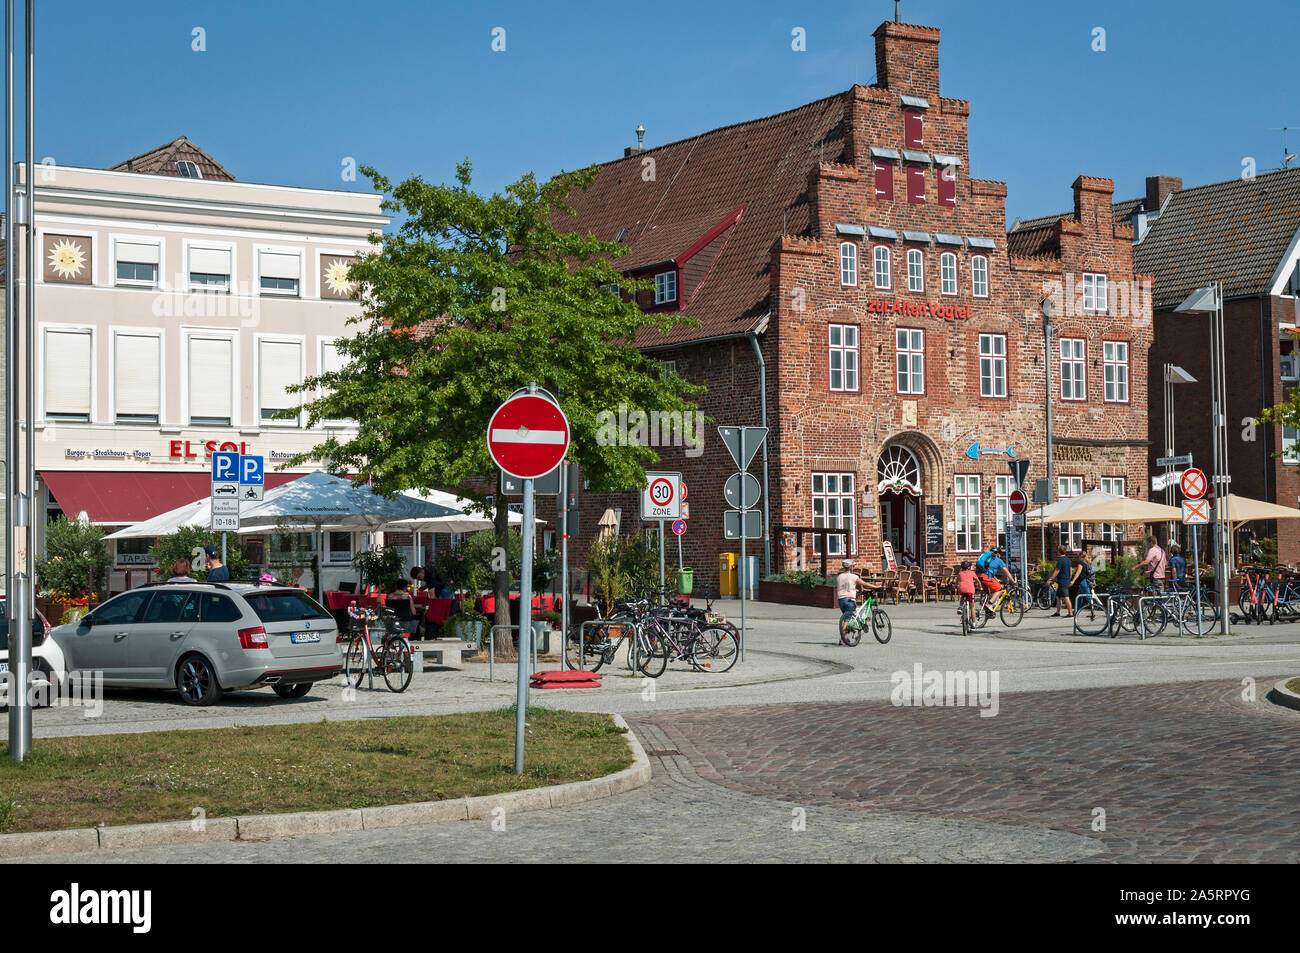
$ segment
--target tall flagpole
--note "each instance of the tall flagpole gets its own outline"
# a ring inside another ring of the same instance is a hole
[[[5,591],[7,600],[15,600],[16,583],[14,512],[16,503],[15,468],[15,453],[17,449],[17,340],[13,301],[13,234],[13,21],[13,0],[5,0],[5,91],[4,172],[6,179],[4,202],[4,244],[6,260],[4,277],[5,341],[5,417],[4,428],[5,462],[4,484],[5,502]],[[20,735],[17,709],[11,705],[9,711],[9,738]],[[14,745],[10,744],[10,756],[15,757]]]

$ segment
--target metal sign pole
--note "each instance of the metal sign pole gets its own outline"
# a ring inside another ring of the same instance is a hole
[[[746,498],[744,490],[744,479],[742,476],[739,513],[740,537],[740,565],[738,573],[741,616],[740,637],[740,661],[745,662],[746,640],[746,589],[747,585],[746,570]],[[747,472],[747,460],[745,442],[746,429],[742,426],[739,430],[739,462],[742,472]]]
[[[658,521],[659,563],[659,577],[660,593],[659,597],[661,604],[664,600],[665,572],[665,542],[664,538],[665,524],[665,520],[661,519]]]
[[[1198,534],[1194,525],[1191,529],[1195,585],[1195,608],[1197,623],[1197,637],[1203,636],[1202,625],[1202,614],[1201,607],[1202,593],[1199,572],[1199,559]]]
[[[528,662],[531,657],[531,597],[534,519],[534,480],[528,478],[524,483],[520,593],[520,613],[516,695],[515,774],[522,774],[524,770],[525,720],[528,697]]]
[[[562,594],[561,607],[561,630],[560,649],[562,670],[566,670],[570,667],[568,661],[567,644],[569,617],[569,581],[568,548],[569,531],[568,480],[568,461],[562,461],[560,509],[562,562],[561,585]]]

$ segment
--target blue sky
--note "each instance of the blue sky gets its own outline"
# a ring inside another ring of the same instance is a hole
[[[129,5],[67,0],[38,8],[37,153],[64,164],[104,167],[182,135],[190,137],[242,180],[324,188],[363,188],[340,177],[344,157],[375,165],[394,179],[416,172],[432,181],[447,181],[461,157],[473,160],[477,188],[496,190],[530,169],[542,175],[621,155],[642,123],[650,146],[789,108],[874,79],[873,29],[894,12],[892,0],[801,3],[767,1],[476,3],[312,0],[240,0],[214,5],[134,0]],[[1295,0],[1257,0],[1246,6],[1199,0],[1124,2],[904,0],[903,20],[941,27],[941,92],[970,101],[971,173],[1008,182],[1008,219],[1069,208],[1070,184],[1079,172],[1115,178],[1118,199],[1141,195],[1146,174],[1182,175],[1187,186],[1238,176],[1248,155],[1263,171],[1280,165],[1281,132],[1269,128],[1292,125],[1291,151],[1300,151],[1300,106],[1294,96]],[[791,51],[792,28],[806,30],[807,52]],[[506,52],[491,51],[494,27],[505,28]],[[191,50],[194,27],[205,30],[206,52]],[[1091,50],[1095,27],[1105,29],[1106,52]]]

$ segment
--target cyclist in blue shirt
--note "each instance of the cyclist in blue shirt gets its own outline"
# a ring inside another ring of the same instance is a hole
[[[1014,581],[1004,560],[1005,550],[1000,548],[986,550],[977,560],[975,564],[975,570],[988,595],[984,604],[986,609],[991,612],[993,608],[990,604],[992,596],[1003,588],[997,577],[1004,577],[1009,583]]]

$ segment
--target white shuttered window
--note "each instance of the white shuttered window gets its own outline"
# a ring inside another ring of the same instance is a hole
[[[89,422],[91,410],[92,372],[92,333],[88,330],[70,331],[47,329],[45,333],[45,411],[47,418]]]
[[[161,352],[159,336],[152,334],[116,333],[114,340],[114,404],[115,420],[120,423],[159,423]]]
[[[300,395],[287,393],[287,387],[301,383],[301,357],[302,345],[297,342],[264,341],[259,341],[259,398],[260,418],[263,423],[271,422],[275,412],[295,406],[303,400]],[[279,426],[293,426],[291,421],[272,421]]]
[[[192,336],[188,343],[188,363],[189,415],[191,425],[230,425],[232,421],[232,396],[233,340],[228,337],[214,337]]]

